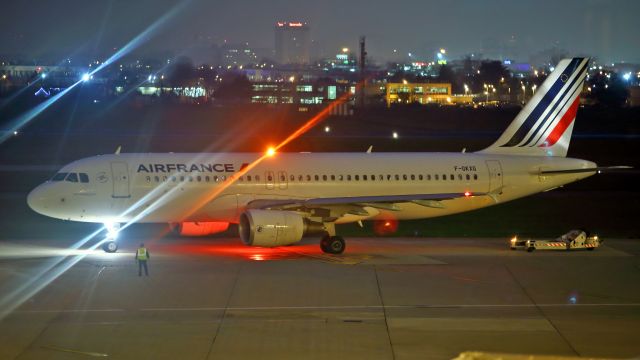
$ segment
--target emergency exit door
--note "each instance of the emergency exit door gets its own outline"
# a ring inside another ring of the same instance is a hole
[[[265,174],[265,181],[266,189],[271,190],[273,190],[275,186],[275,179],[274,172],[272,171],[266,171]]]
[[[130,198],[130,188],[129,181],[128,167],[126,162],[112,162],[111,167],[113,183],[113,198]]]
[[[278,171],[278,188],[282,190],[287,189],[288,185],[287,174],[285,171]]]
[[[489,188],[488,193],[496,193],[494,192],[502,193],[501,189],[503,185],[503,174],[500,162],[496,160],[487,160],[486,163],[488,168],[489,178]]]

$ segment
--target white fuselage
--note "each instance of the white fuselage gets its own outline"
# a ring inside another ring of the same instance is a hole
[[[87,222],[144,222],[221,221],[236,223],[248,204],[253,200],[304,199],[388,195],[451,193],[489,194],[442,201],[440,208],[410,202],[398,203],[393,211],[375,207],[367,208],[368,216],[344,214],[336,223],[392,218],[400,220],[435,217],[468,211],[512,200],[551,189],[593,175],[593,172],[540,176],[540,170],[551,170],[595,168],[595,164],[585,160],[557,157],[494,155],[471,153],[282,153],[269,157],[253,153],[210,153],[188,154],[120,154],[96,156],[79,160],[65,166],[60,172],[86,174],[89,182],[48,181],[31,192],[28,198],[29,206],[41,214],[62,219]]]

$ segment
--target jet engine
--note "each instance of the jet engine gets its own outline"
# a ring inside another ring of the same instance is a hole
[[[244,244],[252,246],[271,247],[294,244],[300,241],[304,235],[312,233],[325,232],[323,224],[309,221],[296,212],[288,211],[266,210],[248,210],[241,214],[239,224],[239,235]]]
[[[170,224],[172,230],[175,234],[183,236],[204,236],[222,232],[228,230],[229,222],[183,222],[181,223]]]

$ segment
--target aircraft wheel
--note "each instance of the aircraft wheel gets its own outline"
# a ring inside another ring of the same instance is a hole
[[[321,250],[325,253],[328,253],[329,251],[329,245],[331,237],[332,236],[326,235],[321,238],[320,245]]]
[[[114,241],[108,241],[103,244],[102,247],[103,250],[108,253],[113,253],[117,251],[118,247],[117,243]]]
[[[339,236],[331,236],[323,249],[326,253],[335,254],[342,254],[344,251],[346,246],[345,242],[343,238]]]
[[[529,247],[528,249],[527,247],[527,252],[532,252],[536,249],[533,247]]]

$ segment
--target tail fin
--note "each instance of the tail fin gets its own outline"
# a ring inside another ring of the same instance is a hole
[[[537,90],[534,95],[495,143],[479,153],[514,155],[547,156],[565,157],[568,149],[575,118],[579,104],[579,98],[587,72],[589,59],[585,58],[562,59],[554,70]]]

